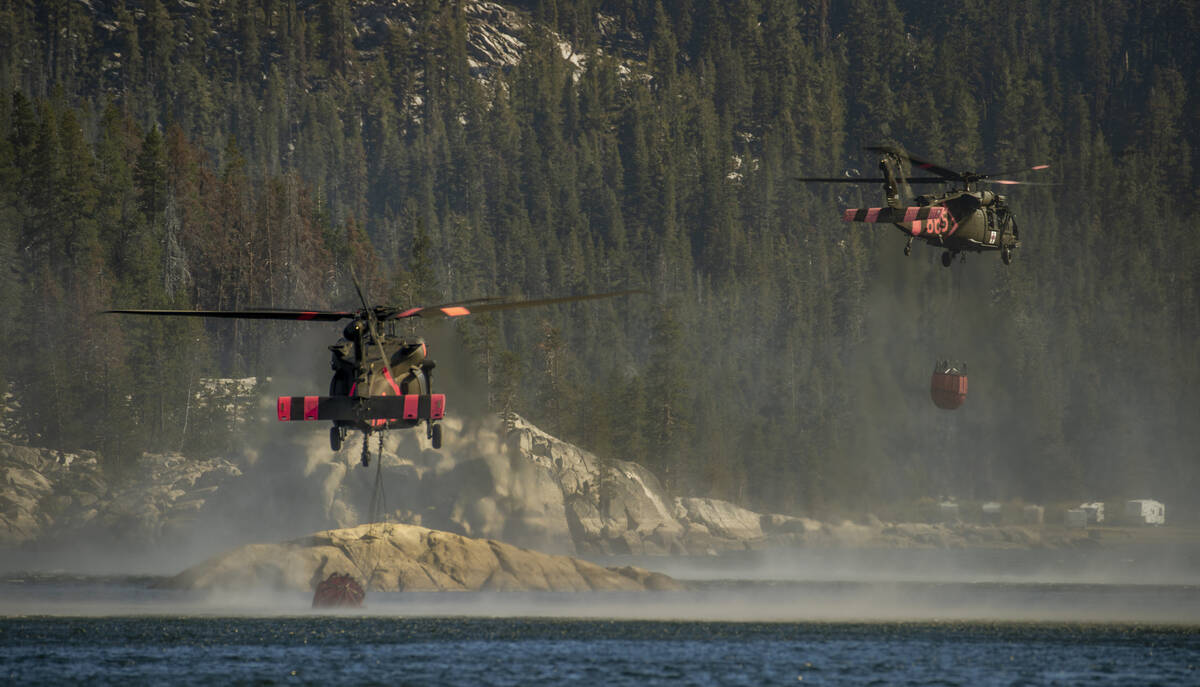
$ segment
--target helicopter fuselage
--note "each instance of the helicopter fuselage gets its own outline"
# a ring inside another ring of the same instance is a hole
[[[1017,222],[1008,208],[1006,198],[991,191],[977,189],[978,183],[992,183],[1008,185],[1038,183],[996,178],[991,174],[959,172],[914,156],[893,145],[875,145],[866,148],[881,154],[879,165],[881,177],[867,178],[848,171],[841,177],[796,177],[800,182],[846,184],[881,183],[886,199],[886,207],[846,208],[843,213],[844,222],[891,223],[908,236],[903,253],[909,256],[914,238],[943,248],[942,265],[949,267],[955,257],[964,252],[999,251],[1003,264],[1011,264],[1014,250],[1020,245]],[[911,184],[953,184],[952,190],[937,194],[917,196],[911,205],[901,199],[901,190]],[[1048,170],[1049,164],[1039,164],[1018,172]],[[909,164],[918,176],[906,174]]]
[[[369,465],[368,436],[373,432],[424,425],[433,449],[441,449],[446,395],[432,393],[433,361],[428,359],[425,341],[418,337],[401,337],[379,331],[381,326],[406,318],[455,318],[477,313],[517,309],[643,293],[631,290],[561,297],[506,301],[486,297],[437,305],[402,308],[381,305],[369,306],[355,279],[355,287],[363,307],[358,310],[310,310],[267,308],[244,310],[111,309],[105,313],[159,316],[330,322],[348,320],[341,339],[331,346],[333,375],[328,396],[277,396],[276,409],[278,421],[332,421],[330,447],[337,452],[350,429],[363,432],[362,465]]]
[[[945,248],[953,253],[1000,250],[1007,253],[1019,246],[1019,233],[1015,219],[1008,210],[1004,197],[985,190],[981,191],[956,191],[941,195],[928,195],[917,197],[916,202],[918,206],[944,207],[946,211],[940,218],[896,223],[897,228],[908,235]]]
[[[333,375],[330,384],[330,397],[372,398],[392,396],[411,396],[426,397],[431,394],[431,371],[434,365],[427,357],[427,346],[420,337],[402,337],[380,334],[377,342],[368,334],[360,339],[342,339],[330,346]],[[425,420],[417,418],[397,417],[335,421],[335,425],[367,432],[389,429],[414,427]]]

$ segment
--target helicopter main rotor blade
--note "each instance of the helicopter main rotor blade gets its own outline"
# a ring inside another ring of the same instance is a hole
[[[979,180],[984,183],[991,183],[1005,185],[1018,185],[1041,186],[1058,186],[1059,184],[1052,182],[1042,182],[1015,180],[1003,179],[994,179],[986,178]]]
[[[1000,172],[979,175],[980,179],[990,180],[994,177],[999,176],[1006,176],[1036,171],[1042,171],[1050,168],[1050,164],[1042,164],[1028,167]]]
[[[364,313],[371,340],[376,344],[385,373],[388,379],[393,379],[389,358],[377,330],[376,325],[380,318],[375,310],[368,306],[366,298],[352,266],[350,266],[350,273],[355,289],[363,308],[360,312]],[[372,366],[367,365],[367,389],[371,388],[373,372]],[[365,437],[364,438],[364,456],[366,448]],[[361,343],[361,331],[358,335]]]
[[[891,146],[868,146],[864,149],[874,152],[896,155],[906,159],[918,169],[938,175],[944,179],[961,181],[963,177],[962,173],[954,171],[911,154],[901,149]]]
[[[1031,167],[994,174],[983,174],[978,177],[979,181],[1004,185],[1055,186],[1059,184],[1052,182],[1043,182],[992,178],[997,176],[1006,175],[1019,174],[1029,172],[1046,170],[1050,168],[1050,164],[1042,164]]]
[[[487,299],[477,299],[444,304],[436,306],[416,307],[389,315],[383,319],[400,319],[412,317],[433,318],[454,317],[503,310],[536,307],[561,303],[591,300],[646,293],[640,290],[628,290],[616,292],[520,301],[491,301]]]
[[[829,178],[794,177],[795,181],[811,183],[885,183],[886,179],[873,177],[841,178],[839,177]],[[917,177],[904,179],[908,183],[928,183],[945,184],[948,180],[941,177]]]
[[[263,309],[234,311],[216,310],[170,310],[148,309],[115,309],[102,311],[102,313],[143,315],[244,319],[286,320],[297,321],[334,321],[355,317],[357,313],[350,311],[326,311],[271,309]]]
[[[363,292],[352,266],[350,269],[351,278],[360,302],[363,307],[364,312],[371,312]]]

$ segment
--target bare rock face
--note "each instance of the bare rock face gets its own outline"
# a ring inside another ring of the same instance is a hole
[[[97,511],[95,507],[108,489],[95,454],[90,452],[67,453],[0,443],[0,545],[15,545],[36,541],[69,524],[76,525],[95,517]]]
[[[675,499],[668,496],[655,475],[635,462],[602,458],[546,433],[512,413],[504,418],[492,415],[470,420],[448,420],[445,442],[441,451],[429,450],[419,432],[395,433],[395,444],[384,446],[382,474],[389,493],[388,519],[477,537],[490,538],[549,552],[618,555],[712,554],[755,546],[766,538],[760,515],[724,501],[698,498]],[[361,506],[369,497],[366,487],[375,468],[364,470],[348,463],[340,472],[318,466],[312,471],[324,480],[341,478],[340,486],[323,481],[327,514],[343,527],[367,520]],[[336,463],[358,454],[353,447],[333,458]]]
[[[194,460],[178,454],[146,454],[137,463],[134,477],[109,490],[107,502],[99,514],[97,524],[132,545],[154,545],[180,537],[192,531],[208,502],[243,474],[241,470],[227,459]]]
[[[482,540],[411,525],[377,524],[325,531],[284,543],[246,545],[189,569],[166,582],[166,587],[201,590],[259,587],[309,591],[333,573],[347,574],[364,583],[365,588],[381,591],[461,591],[494,590],[554,591],[661,590],[682,589],[681,585],[669,577],[637,568],[605,568],[579,559],[527,550],[493,540]]]
[[[504,440],[504,427],[499,417],[490,415],[469,421],[447,420],[443,447],[439,452],[429,449],[423,436],[416,432],[395,433],[397,442],[383,451],[382,478],[388,489],[387,519],[459,533],[466,536],[495,539],[548,552],[572,553],[576,549],[568,529],[564,491],[552,463],[532,460]],[[374,481],[374,466],[366,471],[351,465],[335,498],[345,513],[353,514],[353,520],[336,523],[342,527],[369,520],[362,508],[369,494],[364,487]]]
[[[191,460],[177,454],[144,455],[132,469],[130,479],[115,483],[106,477],[96,453],[88,451],[66,452],[18,446],[0,443],[0,546],[77,542],[85,540],[123,542],[149,547],[189,529],[208,503],[221,489],[242,474],[229,460]]]
[[[591,453],[553,437],[519,417],[490,415],[478,418],[448,420],[442,450],[432,452],[419,432],[392,433],[382,453],[382,479],[388,491],[386,519],[449,531],[469,536],[495,539],[548,552],[641,553],[684,552],[679,539],[685,529],[673,515],[675,507],[652,472],[633,462],[600,459]],[[322,503],[331,524],[344,527],[369,520],[362,506],[368,502],[376,467],[364,470],[349,461],[357,461],[357,442],[352,440],[348,449],[316,461],[309,472],[323,483]],[[322,460],[343,465],[339,471],[320,464]]]
[[[602,458],[554,437],[517,416],[447,417],[443,449],[433,451],[422,432],[396,431],[371,437],[369,469],[360,465],[362,435],[353,435],[341,451],[331,454],[324,433],[281,427],[235,459],[196,460],[175,454],[145,455],[118,480],[107,477],[96,454],[84,451],[70,453],[0,444],[0,547],[21,547],[33,551],[71,551],[90,546],[104,553],[149,552],[171,561],[172,550],[205,555],[247,542],[281,540],[317,530],[354,527],[375,519],[555,553],[594,555],[711,555],[777,545],[834,548],[865,547],[1060,547],[1076,545],[1081,533],[1054,534],[1041,528],[879,522],[878,518],[832,523],[779,514],[760,514],[718,499],[668,496],[655,475],[635,462]],[[513,562],[490,548],[484,558],[456,564],[434,541],[429,552],[437,566],[397,561],[387,574],[397,587],[474,588],[485,583],[454,570],[491,569],[490,557]],[[539,576],[512,563],[487,573],[489,588],[527,588]],[[319,569],[326,577],[345,562],[332,553]],[[263,564],[289,580],[296,565]],[[284,557],[295,555],[293,547],[275,552]],[[368,510],[376,502],[376,519]]]
[[[702,524],[709,533],[715,536],[730,539],[755,541],[763,539],[764,535],[759,514],[722,500],[705,498],[676,498],[675,503],[675,514],[681,522]]]
[[[523,460],[543,466],[552,473],[563,494],[566,522],[575,547],[582,552],[613,554],[633,554],[682,552],[678,539],[684,529],[672,514],[672,506],[657,478],[639,464],[620,460],[606,460],[547,434],[518,416],[510,415],[505,420],[507,446]]]

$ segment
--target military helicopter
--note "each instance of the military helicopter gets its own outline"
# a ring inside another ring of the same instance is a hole
[[[948,268],[961,253],[999,250],[1004,265],[1011,264],[1014,250],[1020,245],[1018,226],[1004,195],[976,188],[979,183],[1049,185],[993,177],[998,175],[954,171],[891,146],[870,146],[865,149],[881,154],[879,166],[883,176],[874,179],[854,176],[829,178],[801,177],[797,181],[817,183],[883,183],[887,206],[871,208],[846,208],[842,220],[872,223],[892,223],[908,236],[903,253],[909,255],[915,237],[943,249],[942,264]],[[900,198],[899,186],[909,184],[949,184],[950,188],[944,192],[917,196],[907,207]],[[934,176],[906,177],[904,171],[906,163]],[[1046,170],[1050,165],[1042,164],[1018,172]]]
[[[425,425],[427,436],[436,450],[442,445],[442,420],[445,413],[445,395],[432,393],[432,374],[435,364],[429,357],[424,339],[414,336],[398,336],[380,331],[381,324],[415,317],[441,319],[495,311],[615,297],[644,292],[633,290],[575,296],[516,301],[485,298],[418,307],[369,306],[356,281],[355,285],[362,307],[356,310],[291,310],[287,309],[217,310],[172,310],[116,309],[103,312],[117,314],[332,322],[349,319],[340,339],[330,347],[333,373],[328,396],[281,396],[277,398],[277,416],[280,421],[331,421],[330,448],[339,451],[348,432],[354,430],[363,432],[362,465],[370,465],[366,438],[372,433]]]

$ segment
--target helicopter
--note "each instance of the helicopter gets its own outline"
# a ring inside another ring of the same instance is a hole
[[[113,309],[102,312],[112,314],[332,322],[347,320],[340,339],[330,346],[332,375],[328,395],[279,396],[276,405],[278,421],[333,421],[330,431],[330,449],[338,452],[350,430],[364,433],[361,461],[364,467],[370,465],[366,438],[374,432],[424,426],[434,449],[441,449],[446,402],[445,394],[433,393],[432,372],[437,364],[429,358],[425,340],[416,336],[399,336],[381,331],[380,325],[410,318],[443,319],[495,311],[615,297],[645,292],[632,290],[574,296],[514,301],[485,298],[406,308],[383,305],[369,306],[356,281],[355,285],[362,307],[356,310],[298,310],[269,308],[241,310],[191,310]]]
[[[1004,265],[1012,264],[1014,250],[1020,246],[1019,228],[1005,196],[978,187],[979,183],[1045,185],[1033,182],[994,178],[998,175],[955,171],[913,155],[893,146],[870,146],[865,149],[879,153],[882,177],[798,177],[797,181],[813,183],[882,183],[887,207],[848,208],[843,211],[843,222],[892,223],[908,236],[903,253],[910,256],[913,239],[919,239],[944,249],[941,258],[942,264],[948,268],[956,257],[967,252],[999,251]],[[904,205],[898,187],[909,184],[949,184],[950,188],[944,192],[916,196],[912,205]],[[904,178],[905,162],[933,176]],[[1005,174],[1049,169],[1048,163]]]

